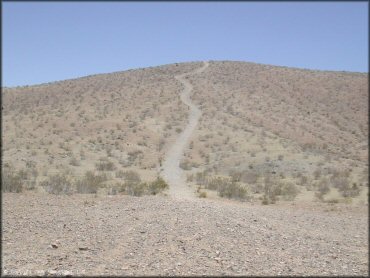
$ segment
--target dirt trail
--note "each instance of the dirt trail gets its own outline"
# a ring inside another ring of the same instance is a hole
[[[188,75],[199,74],[205,70],[210,64],[205,61],[202,67],[190,72],[175,76],[175,78],[183,84],[184,88],[181,94],[181,101],[189,107],[189,117],[188,124],[166,155],[163,164],[162,176],[170,186],[169,191],[169,195],[176,198],[191,199],[195,198],[194,192],[187,186],[185,177],[183,172],[179,165],[182,158],[185,147],[186,147],[191,136],[198,123],[201,113],[200,109],[194,104],[192,102],[190,97],[193,87],[190,82],[186,78]]]

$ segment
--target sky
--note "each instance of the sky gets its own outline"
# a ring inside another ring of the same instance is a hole
[[[213,60],[232,60],[310,69],[344,71],[368,72],[368,2],[362,2],[231,2],[170,2],[135,2],[52,2],[48,3],[34,2],[2,2],[2,86],[8,87],[37,84],[80,77],[88,75],[182,62]]]

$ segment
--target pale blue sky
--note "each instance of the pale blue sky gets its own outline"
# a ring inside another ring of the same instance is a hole
[[[311,69],[368,72],[368,2],[261,2],[204,2],[200,3],[184,2],[141,2],[137,3],[129,2],[55,2],[47,3],[3,2],[2,27],[3,86],[29,85],[101,73],[180,62],[208,60],[233,60]]]

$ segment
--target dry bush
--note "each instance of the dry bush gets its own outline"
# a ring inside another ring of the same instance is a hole
[[[154,181],[150,183],[149,183],[148,187],[148,191],[150,195],[155,195],[163,191],[169,187],[167,183],[160,177],[156,177],[158,178]]]
[[[113,171],[117,168],[116,167],[113,162],[109,161],[101,161],[95,164],[96,170],[101,171]]]
[[[4,167],[2,170],[2,191],[5,192],[10,192],[19,193],[23,191],[23,180],[22,178],[23,174],[18,172],[17,174],[12,166],[8,165],[4,165]]]
[[[317,187],[317,191],[315,193],[315,197],[316,197],[321,201],[325,200],[324,199],[324,195],[330,192],[330,189],[329,184],[327,179],[322,179],[318,182]]]
[[[207,193],[203,191],[201,192],[200,192],[198,196],[200,197],[198,198],[207,198]]]
[[[220,187],[218,189],[218,193],[220,197],[225,197],[230,199],[243,200],[248,200],[251,198],[249,197],[247,189],[242,185],[237,183],[237,182],[230,180],[232,179],[227,179],[226,182],[222,183]]]
[[[264,179],[264,193],[262,203],[265,204],[274,204],[280,198],[278,198],[280,195],[283,200],[290,201],[294,200],[297,195],[298,195],[299,191],[298,187],[294,184],[290,182],[285,183],[280,181],[280,182],[273,178],[269,175],[266,175]]]
[[[148,184],[144,182],[134,183],[129,183],[125,182],[125,184],[124,193],[128,195],[135,196],[141,196],[145,194],[147,192]]]
[[[72,185],[73,185],[69,177],[64,173],[62,174],[56,174],[49,177],[45,180],[40,183],[40,184],[48,193],[55,194],[70,194],[73,192]]]
[[[248,171],[243,172],[241,179],[244,182],[250,184],[255,184],[257,181],[259,177],[258,173],[253,171],[248,170]]]
[[[202,171],[204,172],[197,172],[195,177],[196,181],[197,184],[200,185],[205,185],[206,181],[207,175],[206,171]]]
[[[82,164],[74,157],[73,157],[69,160],[69,164],[73,166],[79,166]]]
[[[76,185],[76,187],[77,193],[88,194],[97,193],[99,187],[102,187],[103,183],[103,182],[107,181],[107,177],[105,174],[97,175],[90,171],[87,171],[82,179],[77,180]]]
[[[340,175],[336,174],[331,177],[330,181],[333,187],[337,188],[343,197],[355,197],[359,195],[360,191],[360,190],[359,186],[355,183],[353,183],[351,187],[349,179],[349,174],[345,173]]]

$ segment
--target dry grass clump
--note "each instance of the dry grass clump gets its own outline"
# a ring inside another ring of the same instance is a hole
[[[103,173],[99,175],[95,175],[92,171],[87,171],[82,179],[77,180],[76,183],[76,189],[77,193],[88,194],[97,193],[99,188],[102,187],[104,182],[108,180],[107,175]]]
[[[46,180],[42,181],[40,185],[49,193],[54,194],[72,194],[73,192],[73,183],[70,178],[67,174],[63,173],[64,174],[56,174],[49,177]]]
[[[102,160],[95,164],[96,170],[101,171],[113,171],[117,168],[116,167],[113,162],[108,160],[109,159],[102,159]]]
[[[2,170],[2,191],[5,192],[10,192],[19,193],[23,191],[23,182],[24,178],[22,173],[20,172],[16,172],[13,167],[9,165],[5,165],[3,169]]]
[[[299,193],[299,189],[296,185],[291,182],[286,182],[286,183],[279,181],[279,182],[272,178],[268,175],[264,177],[264,190],[262,200],[262,204],[266,205],[267,204],[272,204],[277,203],[275,202],[279,200],[279,197],[284,200],[289,201],[293,201],[298,194]]]
[[[12,164],[5,163],[2,169],[2,192],[10,192],[19,193],[25,190],[33,190],[37,184],[38,172],[36,168],[34,163],[27,162],[27,169],[19,169],[18,172]]]
[[[217,193],[220,197],[225,198],[239,200],[241,201],[250,200],[250,195],[248,194],[248,190],[246,185],[240,183],[231,177],[208,177],[206,172],[197,173],[197,180],[199,185],[204,185],[206,189],[213,190],[217,191]]]

